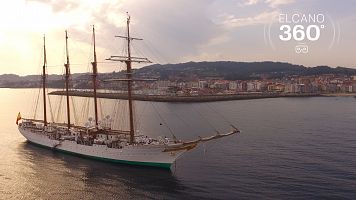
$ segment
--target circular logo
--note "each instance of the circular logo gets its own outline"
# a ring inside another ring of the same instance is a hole
[[[323,13],[307,13],[296,12],[292,13],[280,13],[276,19],[270,24],[265,26],[264,35],[265,43],[275,50],[290,51],[300,55],[305,55],[311,52],[319,50],[331,49],[336,42],[338,42],[340,33],[339,26],[337,26],[329,16]]]

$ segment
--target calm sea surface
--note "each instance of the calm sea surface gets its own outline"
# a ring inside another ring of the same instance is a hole
[[[179,159],[171,171],[106,163],[76,157],[40,148],[27,143],[24,137],[20,135],[15,124],[16,115],[20,110],[23,116],[29,116],[34,109],[33,103],[36,98],[36,89],[0,89],[0,160],[0,199],[356,199],[356,98],[344,97],[283,98],[188,104],[136,102],[136,107],[140,131],[152,136],[171,135],[167,125],[178,138],[188,139],[215,134],[215,129],[222,131],[229,130],[228,124],[232,123],[241,129],[241,134],[208,143],[189,152]],[[114,110],[114,102],[102,101],[102,113]],[[77,112],[83,114],[85,100],[77,97],[75,105]],[[52,97],[51,103],[54,110],[59,101]],[[126,114],[124,109],[116,114]],[[38,106],[38,113],[42,112]],[[76,116],[79,121],[81,116]]]

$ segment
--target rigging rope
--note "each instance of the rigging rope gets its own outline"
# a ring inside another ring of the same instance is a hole
[[[52,104],[50,99],[51,99],[49,95],[48,97],[48,101],[50,109],[50,113],[52,122],[54,122],[54,117],[52,108]],[[47,88],[47,92],[48,94],[48,90]]]
[[[59,105],[58,107],[56,119],[56,122],[59,122],[59,119],[62,113],[62,108],[63,96],[60,96],[59,102],[58,106]],[[61,90],[64,91],[64,89]]]
[[[114,120],[112,124],[111,123],[111,128],[114,129],[115,129],[116,124],[117,122],[115,121],[119,120],[117,118],[117,111],[118,107],[117,109],[119,102],[120,101],[115,101],[112,115],[113,120]]]
[[[104,118],[103,111],[102,107],[103,109],[102,102],[100,99],[101,98],[98,99],[99,105],[99,109],[98,109],[100,113],[100,119],[103,119]]]
[[[191,125],[187,123],[184,119],[175,112],[174,111],[174,115],[180,120],[187,126],[191,126]]]
[[[194,108],[194,103],[192,106],[192,109],[194,109],[207,123],[214,131],[219,132],[210,122],[204,115],[201,114],[203,113],[199,112],[200,111]]]
[[[70,97],[71,101],[74,115],[74,120],[76,125],[80,125],[78,123],[78,115],[76,111],[76,106],[75,105],[73,96]]]
[[[168,126],[166,122],[162,117],[158,111],[157,109],[152,102],[150,102],[157,114],[162,121],[165,126],[166,126],[173,137],[175,137],[173,130]]]
[[[205,105],[209,108],[215,113],[219,115],[223,120],[224,121],[227,123],[229,124],[227,125],[234,125],[230,122],[232,121],[230,121],[223,115],[215,109],[210,105],[208,104],[210,103],[205,103]]]
[[[89,116],[89,112],[91,103],[90,98],[87,98],[86,101],[86,105],[85,110],[84,114],[85,113],[84,117],[83,117],[85,121],[87,120]]]
[[[81,115],[80,119],[82,120],[84,117],[85,103],[86,98],[85,97],[82,103],[81,112],[80,113]]]
[[[35,102],[35,108],[34,112],[33,119],[36,119],[38,106],[39,98],[41,92],[41,88],[39,88],[38,94],[36,99]]]
[[[137,122],[138,120],[137,124],[139,129],[143,128],[140,126],[142,125],[141,120],[145,111],[146,111],[147,103],[144,103],[144,106],[141,112],[140,111],[140,115],[137,114]]]

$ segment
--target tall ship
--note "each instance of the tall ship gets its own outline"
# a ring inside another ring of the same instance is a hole
[[[127,35],[123,36],[115,36],[126,40],[127,44],[127,55],[123,56],[112,56],[107,60],[122,62],[126,65],[125,79],[117,80],[123,82],[127,87],[127,101],[128,111],[127,115],[129,124],[128,129],[116,129],[102,122],[104,119],[99,119],[97,90],[98,90],[98,66],[96,51],[94,25],[92,30],[93,38],[93,57],[91,78],[93,97],[84,97],[94,99],[94,118],[89,118],[90,124],[82,125],[72,123],[71,115],[73,111],[70,106],[70,63],[68,51],[68,35],[65,31],[66,55],[66,62],[64,65],[65,73],[64,77],[65,83],[65,101],[66,123],[54,122],[48,120],[47,115],[48,102],[46,101],[47,75],[46,41],[44,36],[43,53],[43,63],[41,83],[43,96],[43,118],[22,118],[19,112],[16,122],[19,132],[26,138],[28,142],[57,151],[68,153],[89,158],[118,163],[166,168],[170,168],[175,161],[186,152],[195,148],[201,143],[236,134],[240,132],[235,126],[231,125],[231,131],[226,133],[215,133],[208,137],[200,137],[196,139],[188,141],[178,140],[174,135],[172,138],[162,137],[152,138],[149,136],[135,131],[133,100],[133,82],[137,81],[133,76],[132,63],[140,63],[149,62],[149,59],[131,56],[131,41],[140,39],[130,36],[130,16],[127,17]]]

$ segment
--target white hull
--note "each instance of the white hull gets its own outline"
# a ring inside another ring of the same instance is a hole
[[[51,139],[47,136],[40,132],[35,132],[30,129],[22,128],[24,127],[19,126],[19,130],[22,135],[29,141],[36,144],[56,150],[101,160],[105,160],[107,161],[121,163],[137,165],[153,166],[157,167],[170,168],[171,164],[173,164],[177,158],[183,154],[187,150],[180,150],[176,151],[164,152],[165,146],[164,144],[160,145],[129,145],[124,147],[120,149],[114,148],[110,148],[105,145],[100,145],[94,144],[91,146],[86,145],[78,144],[74,141],[66,140],[60,141]]]

